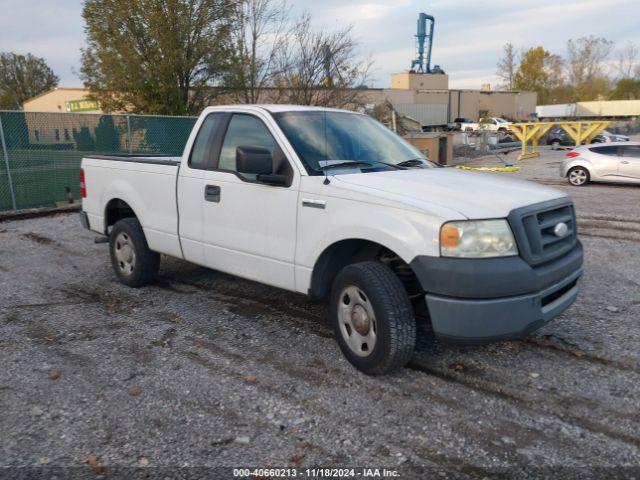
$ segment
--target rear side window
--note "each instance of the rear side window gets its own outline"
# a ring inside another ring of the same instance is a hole
[[[189,167],[196,169],[204,169],[208,168],[212,165],[213,145],[216,134],[221,126],[224,114],[220,113],[214,113],[207,116],[202,124],[198,133],[192,149],[189,161]]]
[[[622,155],[626,157],[631,157],[640,158],[640,146],[623,146],[622,149]]]
[[[592,147],[588,149],[593,152],[598,154],[615,156],[617,153],[618,147],[616,146],[600,146],[596,147]]]

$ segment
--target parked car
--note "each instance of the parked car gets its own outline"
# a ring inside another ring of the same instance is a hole
[[[560,126],[552,126],[547,135],[547,144],[551,146],[553,150],[554,149],[558,149],[562,146],[573,146],[575,142],[571,136]]]
[[[614,134],[608,131],[604,130],[593,138],[592,143],[602,143],[623,142],[627,142],[631,139],[627,136],[619,134]]]
[[[640,183],[640,142],[630,142],[622,144],[610,144],[604,145],[600,144],[581,146],[567,153],[566,157],[562,163],[560,173],[563,178],[567,178],[570,184],[576,186],[583,186],[591,181],[598,182]]]
[[[437,337],[455,342],[476,343],[522,337],[544,325],[569,307],[577,296],[582,268],[582,247],[577,237],[573,203],[565,193],[545,186],[482,173],[438,167],[406,142],[366,114],[312,107],[236,105],[206,108],[194,126],[181,158],[97,156],[84,157],[81,164],[82,222],[85,227],[108,236],[112,267],[119,281],[133,288],[151,284],[158,273],[161,253],[328,302],[329,317],[342,352],[355,367],[369,374],[380,374],[404,366],[413,355],[418,318],[430,322]]]
[[[465,125],[475,123],[471,120],[472,119],[459,117],[460,118],[455,118],[453,122],[449,122],[447,125],[447,129],[451,131],[459,131],[463,130]]]
[[[560,126],[553,126],[550,130],[547,136],[547,144],[551,145],[552,149],[557,149],[563,146],[574,146],[575,143],[572,137]],[[623,142],[629,141],[629,136],[614,134],[605,130],[598,134],[592,139],[592,143],[600,143]]]

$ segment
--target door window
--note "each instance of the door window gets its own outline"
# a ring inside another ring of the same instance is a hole
[[[640,146],[625,146],[620,148],[622,148],[622,156],[627,157],[631,157],[635,158],[640,159]]]
[[[215,136],[222,123],[225,114],[215,113],[207,116],[200,128],[193,146],[189,160],[189,167],[196,169],[204,169],[212,166],[213,144]]]
[[[605,146],[593,147],[589,149],[591,151],[595,153],[605,155],[616,156],[617,154],[618,148],[619,147],[610,145],[611,146]]]
[[[258,118],[254,116],[245,114],[234,114],[231,119],[227,130],[220,154],[218,168],[221,170],[233,171],[245,179],[255,181],[257,175],[237,172],[236,157],[236,149],[240,146],[250,146],[266,148],[271,152],[274,160],[274,173],[289,173],[290,169],[288,163],[274,138],[269,131],[265,124]]]

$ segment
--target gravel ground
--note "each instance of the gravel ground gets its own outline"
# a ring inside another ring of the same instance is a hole
[[[573,189],[556,177],[563,152],[545,152],[541,158],[523,161],[518,173],[500,173],[552,185],[570,193],[576,202],[586,260],[581,297],[571,309],[526,340],[469,348],[447,346],[424,337],[410,366],[397,374],[373,378],[357,373],[342,356],[327,325],[323,308],[295,295],[165,257],[157,284],[137,290],[118,284],[110,268],[107,245],[93,243],[94,235],[82,229],[75,214],[0,223],[0,477],[138,476],[232,478],[230,467],[367,467],[395,468],[402,478],[455,478],[624,477],[640,473],[640,448],[640,187],[595,185]],[[493,165],[494,158],[484,158],[472,164]]]

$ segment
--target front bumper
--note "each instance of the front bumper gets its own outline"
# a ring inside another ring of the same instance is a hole
[[[426,292],[425,297],[434,332],[441,339],[456,343],[472,344],[520,338],[539,328],[566,310],[576,299],[579,289],[578,281],[582,274],[582,245],[578,242],[574,249],[562,257],[548,264],[534,268],[518,257],[487,259],[452,259],[419,257],[411,264]]]

